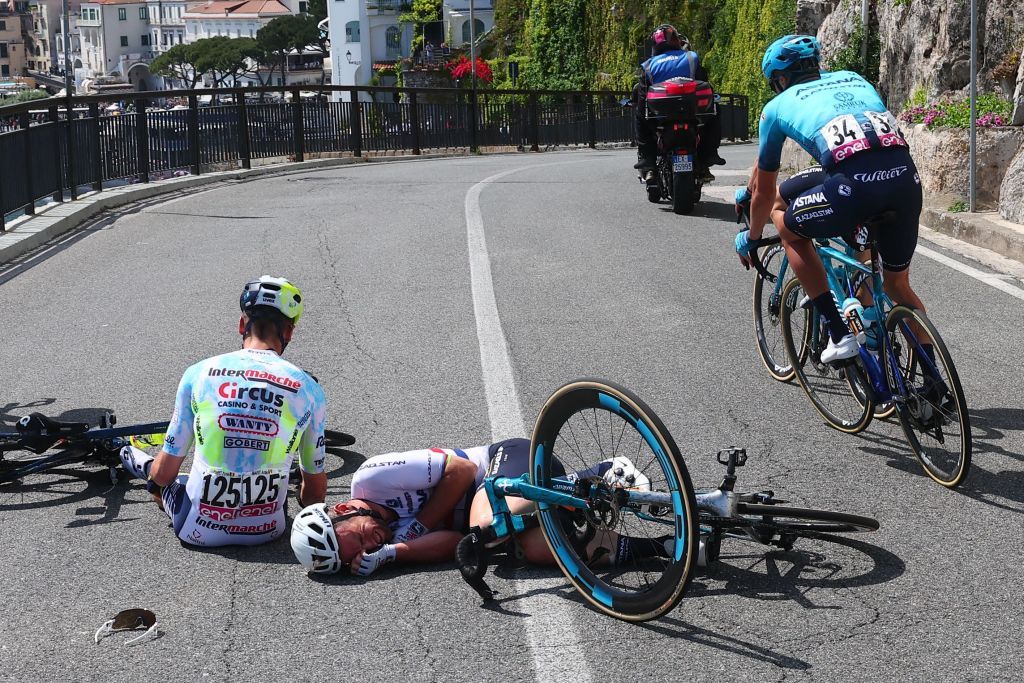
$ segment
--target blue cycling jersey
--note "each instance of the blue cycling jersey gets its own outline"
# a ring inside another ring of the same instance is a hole
[[[765,171],[777,171],[780,166],[783,143],[787,137],[794,140],[828,171],[839,162],[861,152],[886,147],[908,147],[893,115],[889,112],[872,85],[856,73],[849,71],[821,72],[820,79],[791,86],[768,103],[762,111],[759,128],[759,150],[758,167]]]
[[[699,66],[699,56],[695,51],[673,50],[650,58],[643,63],[642,67],[651,84],[659,83],[675,77],[681,77],[694,78]]]

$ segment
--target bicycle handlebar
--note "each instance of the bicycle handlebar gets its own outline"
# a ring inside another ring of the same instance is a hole
[[[773,274],[764,267],[762,260],[758,252],[759,248],[772,246],[781,243],[781,237],[777,235],[771,237],[752,240],[747,243],[751,246],[748,256],[753,266],[760,277],[770,283],[774,284],[777,280],[777,276]],[[749,231],[750,227],[747,212],[743,211],[737,215],[737,223],[741,223],[746,227],[742,228]]]

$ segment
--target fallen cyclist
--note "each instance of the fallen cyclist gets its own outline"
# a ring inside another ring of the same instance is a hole
[[[362,464],[352,476],[351,499],[331,506],[320,504],[309,505],[296,516],[291,533],[291,544],[298,561],[311,573],[331,574],[346,569],[352,574],[367,576],[389,563],[433,563],[450,561],[469,527],[486,527],[491,521],[491,507],[481,484],[486,476],[518,477],[529,470],[530,442],[526,439],[509,439],[494,444],[465,449],[434,448],[374,456]],[[606,534],[589,549],[594,558],[606,557],[610,562],[670,553],[663,539],[635,538]],[[586,471],[574,473],[568,478],[600,476],[610,483],[642,487],[647,480],[627,458],[620,456],[604,461]],[[554,561],[539,528],[532,528],[517,536],[527,562],[553,565]],[[508,498],[509,507],[514,513],[525,514],[534,503],[522,499]]]
[[[265,276],[247,283],[240,298],[241,315],[237,326],[243,342],[240,350],[208,358],[186,369],[178,387],[174,411],[161,450],[155,458],[130,445],[119,452],[126,471],[147,482],[147,488],[172,522],[175,533],[182,542],[202,546],[257,545],[283,536],[287,523],[285,512],[290,467],[297,455],[302,479],[299,496],[302,506],[324,501],[327,484],[324,433],[327,401],[315,378],[281,357],[292,337],[303,308],[301,291],[286,279]],[[182,463],[194,441],[195,451],[190,475],[179,475]]]

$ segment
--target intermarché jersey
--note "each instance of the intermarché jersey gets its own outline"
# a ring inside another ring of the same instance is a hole
[[[175,406],[163,447],[168,454],[182,458],[195,442],[194,460],[186,485],[188,515],[178,534],[183,541],[200,545],[259,544],[276,538],[285,532],[285,505],[290,466],[297,454],[303,472],[316,473],[324,471],[325,396],[313,377],[270,350],[244,349],[204,360],[186,369],[179,386]]]
[[[457,504],[452,519],[446,521],[445,527],[457,529],[463,526],[472,494],[484,479],[491,456],[492,447],[487,445],[465,449],[430,448],[374,456],[365,461],[355,472],[351,484],[351,498],[370,501],[390,508],[397,513],[398,519],[390,525],[395,530],[415,518],[429,499],[433,490],[439,483],[451,458],[459,457],[470,460],[476,465],[477,471],[474,486],[469,489],[464,499]]]
[[[758,167],[766,172],[779,170],[783,145],[787,137],[792,138],[828,171],[839,162],[868,150],[886,147],[907,147],[907,143],[893,115],[889,112],[872,85],[856,73],[849,71],[821,72],[820,79],[791,86],[771,100],[762,111],[759,128],[760,141]]]

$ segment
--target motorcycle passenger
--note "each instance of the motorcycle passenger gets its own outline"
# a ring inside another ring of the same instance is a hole
[[[202,546],[255,545],[271,541],[285,534],[289,474],[293,459],[297,456],[302,479],[299,496],[302,506],[324,501],[327,485],[324,436],[326,405],[324,393],[314,377],[280,357],[290,341],[304,307],[300,290],[286,279],[263,276],[246,284],[241,295],[238,332],[242,337],[242,349],[200,361],[186,370],[179,384],[174,410],[161,450],[155,458],[130,445],[120,450],[121,463],[129,473],[148,482],[147,487],[172,522],[176,536],[185,543]],[[195,451],[190,474],[179,476],[180,468],[194,441]]]
[[[639,81],[633,91],[636,135],[639,159],[634,167],[642,171],[645,181],[649,186],[657,183],[655,168],[657,164],[657,154],[656,121],[646,119],[646,93],[650,86],[675,77],[684,77],[707,81],[709,75],[700,63],[698,54],[690,49],[689,41],[680,35],[674,27],[668,24],[661,24],[650,34],[653,45],[653,55],[641,65]],[[721,129],[718,114],[713,117],[708,117],[701,133],[698,154],[704,174],[701,180],[706,183],[714,179],[706,167],[726,163],[717,155],[721,140]]]
[[[829,289],[823,265],[814,248],[814,238],[848,236],[861,222],[887,212],[877,225],[875,237],[883,266],[885,290],[896,302],[923,309],[923,304],[909,284],[909,266],[916,246],[922,199],[920,180],[906,141],[894,117],[887,109],[872,85],[853,71],[821,72],[819,42],[809,35],[786,35],[773,42],[763,55],[762,70],[777,95],[765,106],[760,118],[758,159],[745,192],[737,192],[737,206],[749,201],[750,230],[738,233],[734,246],[744,266],[749,267],[750,241],[759,239],[769,216],[781,236],[789,262],[808,296],[828,322],[830,340],[820,359],[827,363],[857,356],[859,345],[843,319]],[[816,159],[822,169],[795,175],[776,189],[784,139],[791,138]],[[931,343],[922,345],[931,356]]]

